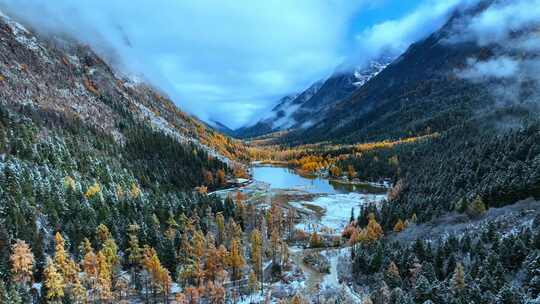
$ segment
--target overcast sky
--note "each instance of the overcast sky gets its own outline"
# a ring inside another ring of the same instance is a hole
[[[94,0],[90,1],[72,0],[0,0],[2,9],[25,20],[34,28],[55,33],[68,32],[108,57],[112,64],[128,73],[143,76],[147,81],[163,90],[183,109],[205,120],[218,120],[233,128],[252,122],[260,114],[274,105],[280,97],[303,89],[316,80],[326,77],[343,61],[361,62],[377,55],[380,50],[389,48],[399,53],[409,45],[439,27],[458,0],[296,0],[292,1],[270,0]]]

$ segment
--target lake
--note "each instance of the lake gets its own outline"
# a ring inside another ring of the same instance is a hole
[[[269,166],[254,166],[252,169],[254,179],[260,181],[270,184],[270,187],[276,189],[298,189],[313,193],[338,194],[343,194],[352,192],[365,193],[384,193],[386,190],[382,188],[375,187],[368,184],[364,184],[356,185],[331,181],[327,179],[316,176],[302,176],[298,174],[293,170],[285,167]]]

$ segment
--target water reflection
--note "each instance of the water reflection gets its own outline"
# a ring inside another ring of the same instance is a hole
[[[261,181],[270,184],[272,188],[281,189],[301,189],[313,193],[322,193],[335,194],[355,192],[364,193],[385,193],[384,189],[379,188],[366,184],[355,185],[328,180],[317,176],[300,176],[295,171],[285,167],[265,166],[255,166],[253,169],[253,176],[255,180]]]

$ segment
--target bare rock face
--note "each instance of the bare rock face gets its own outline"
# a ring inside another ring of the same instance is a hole
[[[304,263],[305,263],[316,270],[321,273],[330,273],[330,264],[329,259],[317,252],[313,252],[315,253],[309,253],[305,255],[303,259]]]

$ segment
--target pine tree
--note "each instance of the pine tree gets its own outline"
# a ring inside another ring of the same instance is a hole
[[[506,283],[497,295],[496,304],[520,304],[524,302],[524,299],[522,294],[521,291],[514,287]]]
[[[385,272],[385,280],[390,288],[393,288],[400,287],[402,282],[398,267],[396,265],[392,260],[389,265]]]
[[[524,263],[526,268],[526,282],[527,290],[532,296],[532,298],[537,298],[540,294],[540,251],[531,252]]]
[[[54,262],[49,258],[47,258],[46,266],[44,272],[45,283],[46,291],[46,298],[52,303],[61,303],[64,296],[64,292],[65,284],[63,278],[61,274],[57,269]]]
[[[139,243],[138,234],[140,230],[139,226],[135,224],[129,225],[127,230],[128,236],[128,246],[126,250],[128,264],[132,279],[136,287],[140,287],[139,284],[140,283],[139,278],[139,271],[141,268],[142,250]]]
[[[0,281],[7,279],[10,273],[9,268],[10,247],[11,239],[5,224],[4,220],[0,219]],[[7,295],[7,290],[6,293]]]
[[[422,303],[429,300],[432,300],[433,296],[433,288],[430,282],[422,275],[421,275],[416,279],[415,292],[415,296],[416,300],[418,303]]]
[[[482,215],[486,212],[486,207],[484,202],[480,196],[477,196],[471,203],[467,210],[467,213],[472,217],[478,217]]]

